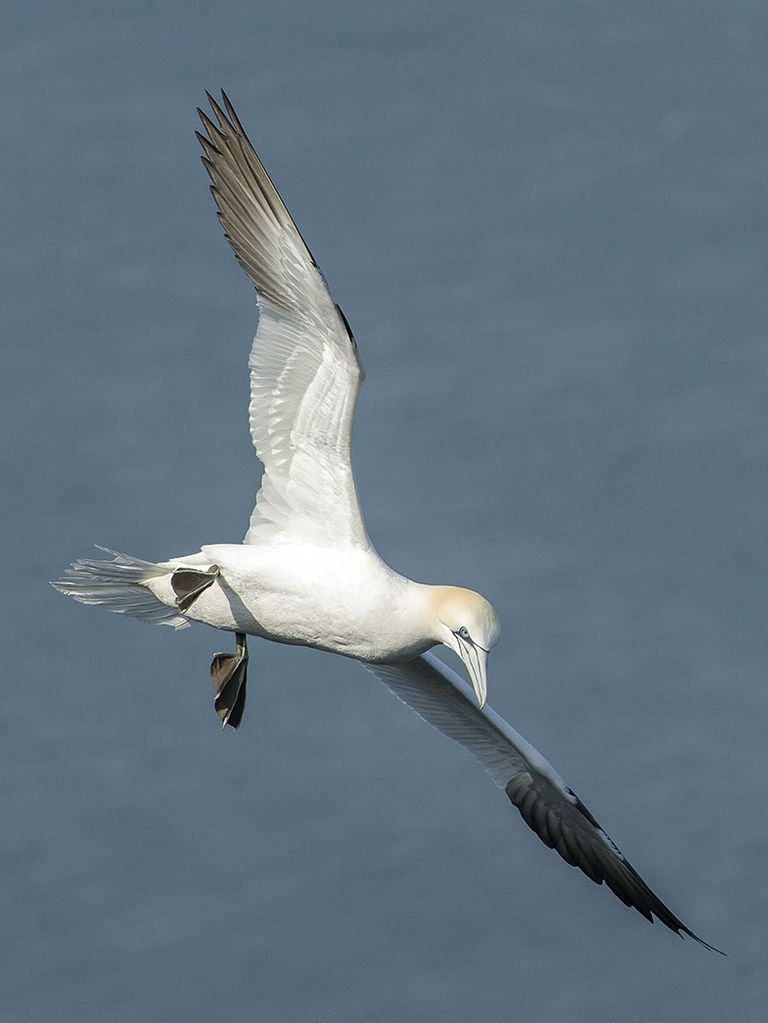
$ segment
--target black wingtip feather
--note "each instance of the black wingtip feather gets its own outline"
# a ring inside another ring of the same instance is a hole
[[[599,847],[561,825],[556,833],[551,833],[547,814],[541,814],[542,807],[537,805],[536,789],[526,787],[524,774],[510,780],[506,787],[506,794],[519,811],[524,821],[548,847],[553,848],[569,865],[578,867],[588,878],[597,884],[605,884],[623,904],[638,911],[645,919],[652,923],[657,919],[680,937],[688,936],[702,946],[721,955],[726,953],[701,939],[680,921],[653,892],[612,841],[580,799],[569,789],[573,807],[598,832],[594,840],[605,843],[612,856],[606,861],[598,852]]]
[[[210,93],[206,89],[206,95],[210,105],[221,125],[228,120],[227,119],[219,104]]]
[[[226,93],[222,88],[221,93],[222,99],[229,119],[231,123],[240,133],[245,134],[244,129],[234,108]]]

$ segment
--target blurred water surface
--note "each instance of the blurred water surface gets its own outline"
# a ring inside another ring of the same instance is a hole
[[[2,274],[3,644],[0,982],[4,1020],[118,1023],[146,1019],[452,1023],[469,1020],[670,1021],[760,1018],[766,1003],[766,640],[768,105],[765,4],[447,3],[144,3],[29,2],[4,9],[0,67],[4,102]],[[355,462],[369,530],[383,557],[415,578],[472,585],[495,601],[506,631],[490,663],[490,702],[548,755],[648,880],[693,929],[731,954],[724,961],[643,921],[543,849],[468,757],[407,712],[355,664],[309,651],[252,644],[250,700],[241,732],[221,736],[210,704],[209,659],[230,641],[201,627],[177,635],[64,601],[46,583],[95,542],[156,559],[243,536],[258,478],[246,421],[246,362],[256,303],[217,226],[193,134],[195,105],[224,85],[353,326],[368,373],[357,420]]]

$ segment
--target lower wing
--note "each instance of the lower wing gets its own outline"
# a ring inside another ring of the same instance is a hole
[[[638,911],[652,923],[655,917],[680,936],[687,935],[708,949],[719,951],[699,938],[674,915],[651,890],[579,799],[543,756],[490,707],[479,709],[468,684],[430,653],[406,663],[393,665],[365,664],[397,697],[431,725],[463,746],[477,758],[519,811],[524,820],[546,845],[555,849],[566,862],[579,868],[595,883],[606,883],[622,902]]]

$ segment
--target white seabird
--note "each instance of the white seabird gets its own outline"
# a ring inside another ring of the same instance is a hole
[[[247,656],[246,635],[326,650],[359,660],[421,717],[469,750],[483,765],[541,839],[598,884],[605,882],[625,904],[708,947],[659,900],[549,763],[486,704],[486,657],[501,633],[497,615],[488,600],[468,589],[420,584],[397,574],[379,558],[368,538],[359,506],[350,457],[353,416],[363,376],[350,326],[329,293],[315,261],[249,141],[228,98],[222,92],[223,108],[208,96],[217,124],[198,109],[207,137],[198,133],[220,220],[235,255],[257,290],[259,319],[250,357],[250,430],[264,473],[244,543],[204,545],[198,553],[154,563],[107,550],[112,560],[80,559],[53,586],[80,601],[182,629],[195,620],[236,634],[236,653],[216,653],[211,666],[216,708],[224,726],[239,726],[245,704]],[[427,651],[440,643],[455,652],[465,664],[473,689]]]

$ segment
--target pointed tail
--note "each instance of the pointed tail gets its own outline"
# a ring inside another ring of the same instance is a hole
[[[150,580],[170,573],[172,569],[167,566],[149,562],[102,547],[97,548],[113,556],[113,560],[79,559],[64,571],[65,578],[50,583],[61,592],[85,604],[102,605],[114,612],[132,615],[148,623],[165,624],[179,629],[189,626],[188,620],[179,614],[177,608],[163,604],[147,585]]]

